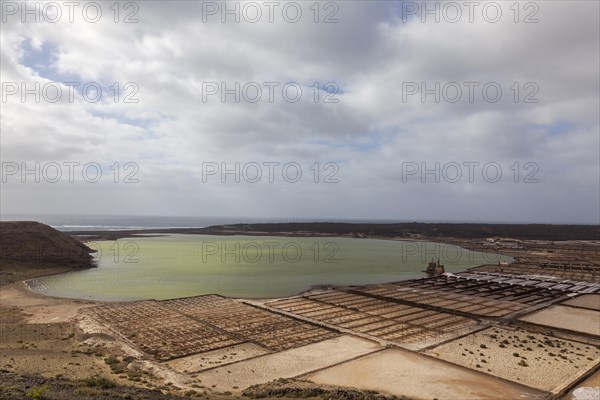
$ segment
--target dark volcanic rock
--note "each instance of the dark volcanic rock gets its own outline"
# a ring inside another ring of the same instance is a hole
[[[5,263],[25,263],[30,267],[38,265],[46,267],[53,265],[64,267],[70,267],[76,269],[94,267],[92,254],[93,250],[74,238],[59,231],[47,225],[31,221],[0,222],[0,262]]]

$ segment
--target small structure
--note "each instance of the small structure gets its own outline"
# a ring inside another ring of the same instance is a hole
[[[445,268],[443,264],[442,266],[439,259],[435,263],[433,258],[424,272],[429,276],[431,277],[433,276],[437,276],[441,275],[445,273]]]

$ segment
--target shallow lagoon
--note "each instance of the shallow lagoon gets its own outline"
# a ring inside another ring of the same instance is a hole
[[[250,298],[282,297],[297,294],[316,285],[356,285],[378,283],[425,277],[423,272],[431,258],[439,258],[449,272],[457,272],[474,266],[511,259],[500,255],[471,251],[451,245],[436,243],[330,237],[313,238],[250,236],[170,235],[167,236],[126,238],[115,241],[98,241],[87,244],[98,251],[96,255],[98,268],[34,279],[27,282],[31,289],[50,296],[99,300],[121,300],[166,299],[216,293],[224,296]]]

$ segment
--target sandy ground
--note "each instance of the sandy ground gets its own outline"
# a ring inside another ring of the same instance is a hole
[[[339,363],[380,349],[378,344],[365,340],[349,336],[343,336],[305,346],[259,357],[206,371],[197,376],[202,385],[218,391],[240,391],[251,385],[264,383],[281,378],[289,378],[294,377]]]
[[[334,366],[357,357],[381,350],[381,345],[352,336],[342,336],[334,339],[277,353],[266,354],[265,350],[250,343],[174,360],[163,364],[143,360],[144,367],[158,377],[185,387],[195,382],[211,391],[238,392],[253,384],[264,383],[280,378],[289,378],[312,373],[315,383],[334,384],[418,397],[449,399],[538,398],[540,392],[472,371],[401,350],[386,350],[382,353],[390,356],[370,355],[363,360],[375,360],[363,365],[361,359]],[[76,379],[97,375],[108,376],[120,383],[133,383],[126,376],[113,374],[101,356],[85,353],[79,343],[67,335],[41,340],[26,339],[19,342],[19,334],[13,332],[8,334],[13,339],[6,341],[2,331],[3,342],[0,348],[0,367],[13,371],[25,371],[50,376],[64,375]],[[29,291],[23,283],[0,286],[0,323],[5,316],[30,324],[27,329],[46,326],[49,331],[63,323],[72,322],[82,308],[100,304],[96,302],[48,297]],[[570,364],[558,356],[553,358],[541,353],[540,362],[551,361],[551,366],[542,365],[542,383],[530,385],[550,391],[549,382],[561,381],[562,387],[582,373],[593,363],[600,361],[600,350],[576,343],[580,350],[569,347],[567,355],[574,363]],[[545,322],[564,323],[571,329],[585,319],[587,328],[599,319],[590,321],[590,314],[598,318],[599,312],[565,306],[554,306],[560,310],[542,318]],[[484,370],[514,381],[528,384],[527,368],[519,367],[505,370],[489,360]],[[476,356],[469,355],[468,364],[461,354],[461,348],[450,348],[440,357],[475,369]],[[577,299],[585,305],[594,304],[583,296]],[[439,353],[442,347],[455,345],[456,341],[435,349],[431,353]],[[415,378],[430,384],[414,385]],[[500,358],[513,360],[511,347],[509,355]],[[347,374],[334,372],[343,367]],[[366,378],[355,379],[357,374]],[[323,375],[327,370],[335,373]],[[533,366],[529,356],[526,361]],[[475,333],[473,341],[478,341]]]
[[[598,371],[580,384],[565,397],[565,400],[596,400],[600,399],[600,371]]]
[[[55,323],[66,322],[74,318],[80,309],[99,304],[94,302],[78,300],[53,298],[44,296],[33,292],[26,287],[21,281],[10,285],[0,286],[0,305],[3,309],[14,308],[21,309],[25,317],[27,323]]]
[[[429,351],[428,354],[464,366],[543,390],[557,392],[586,372],[600,361],[600,349],[593,346],[523,331],[514,331],[495,328],[485,330],[437,347]]]
[[[92,376],[104,376],[122,384],[143,386],[146,382],[133,382],[127,374],[115,374],[105,360],[107,354],[118,347],[114,337],[104,334],[105,330],[90,334],[79,330],[82,326],[76,317],[80,309],[98,304],[94,302],[47,297],[30,291],[21,281],[0,287],[0,368],[19,373],[23,372],[50,377],[64,376],[75,380],[88,378]],[[143,380],[150,379],[150,375],[144,375]],[[153,377],[153,382],[159,383]]]
[[[543,325],[548,326],[572,330],[573,331],[596,335],[600,335],[600,311],[590,310],[558,305],[555,305],[533,313],[518,319]]]
[[[164,363],[178,372],[188,373],[192,373],[233,363],[269,353],[266,349],[251,343],[244,343],[239,345],[231,346],[225,348],[180,358]]]
[[[578,307],[587,308],[600,311],[600,294],[590,294],[588,295],[584,295],[565,301],[561,304],[574,306]]]
[[[402,395],[419,399],[432,399],[432,398],[453,400],[482,399],[542,399],[546,394],[540,391],[497,379],[486,375],[427,357],[417,353],[399,349],[390,349],[308,375],[307,379],[319,384],[341,385],[366,390],[374,390],[389,394]]]
[[[73,332],[74,326],[70,324],[38,324],[34,325],[18,325],[10,329],[4,324],[0,346],[0,369],[19,373],[23,372],[48,377],[59,377],[63,376],[73,380],[85,379],[94,376],[101,376],[106,377],[118,383],[131,385],[132,383],[127,376],[118,376],[112,373],[110,366],[104,361],[104,355],[97,354],[95,349],[79,341]]]
[[[53,330],[50,335],[44,335],[38,331],[39,335],[35,334],[33,330],[37,328],[30,327],[25,335],[23,330],[3,331],[2,340],[0,347],[0,368],[12,371],[24,371],[49,377],[63,375],[76,379],[88,377],[94,374],[110,375],[110,368],[98,358],[81,353],[76,341],[68,333],[69,328],[65,327],[62,333],[57,335],[58,330]]]
[[[40,374],[48,377],[62,375],[78,379],[97,374],[110,374],[110,369],[100,358],[84,354],[75,337],[75,324],[68,323],[76,316],[79,309],[92,305],[93,303],[80,301],[49,298],[32,292],[20,281],[9,285],[0,286],[0,332],[1,336],[0,349],[0,367],[12,371],[23,371]]]

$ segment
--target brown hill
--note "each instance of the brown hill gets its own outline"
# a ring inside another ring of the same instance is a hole
[[[47,225],[38,222],[28,221],[12,221],[8,222],[0,222],[0,263],[4,265],[24,264],[28,267],[55,267],[78,269],[88,268],[94,266],[92,254],[93,250],[77,240]]]

